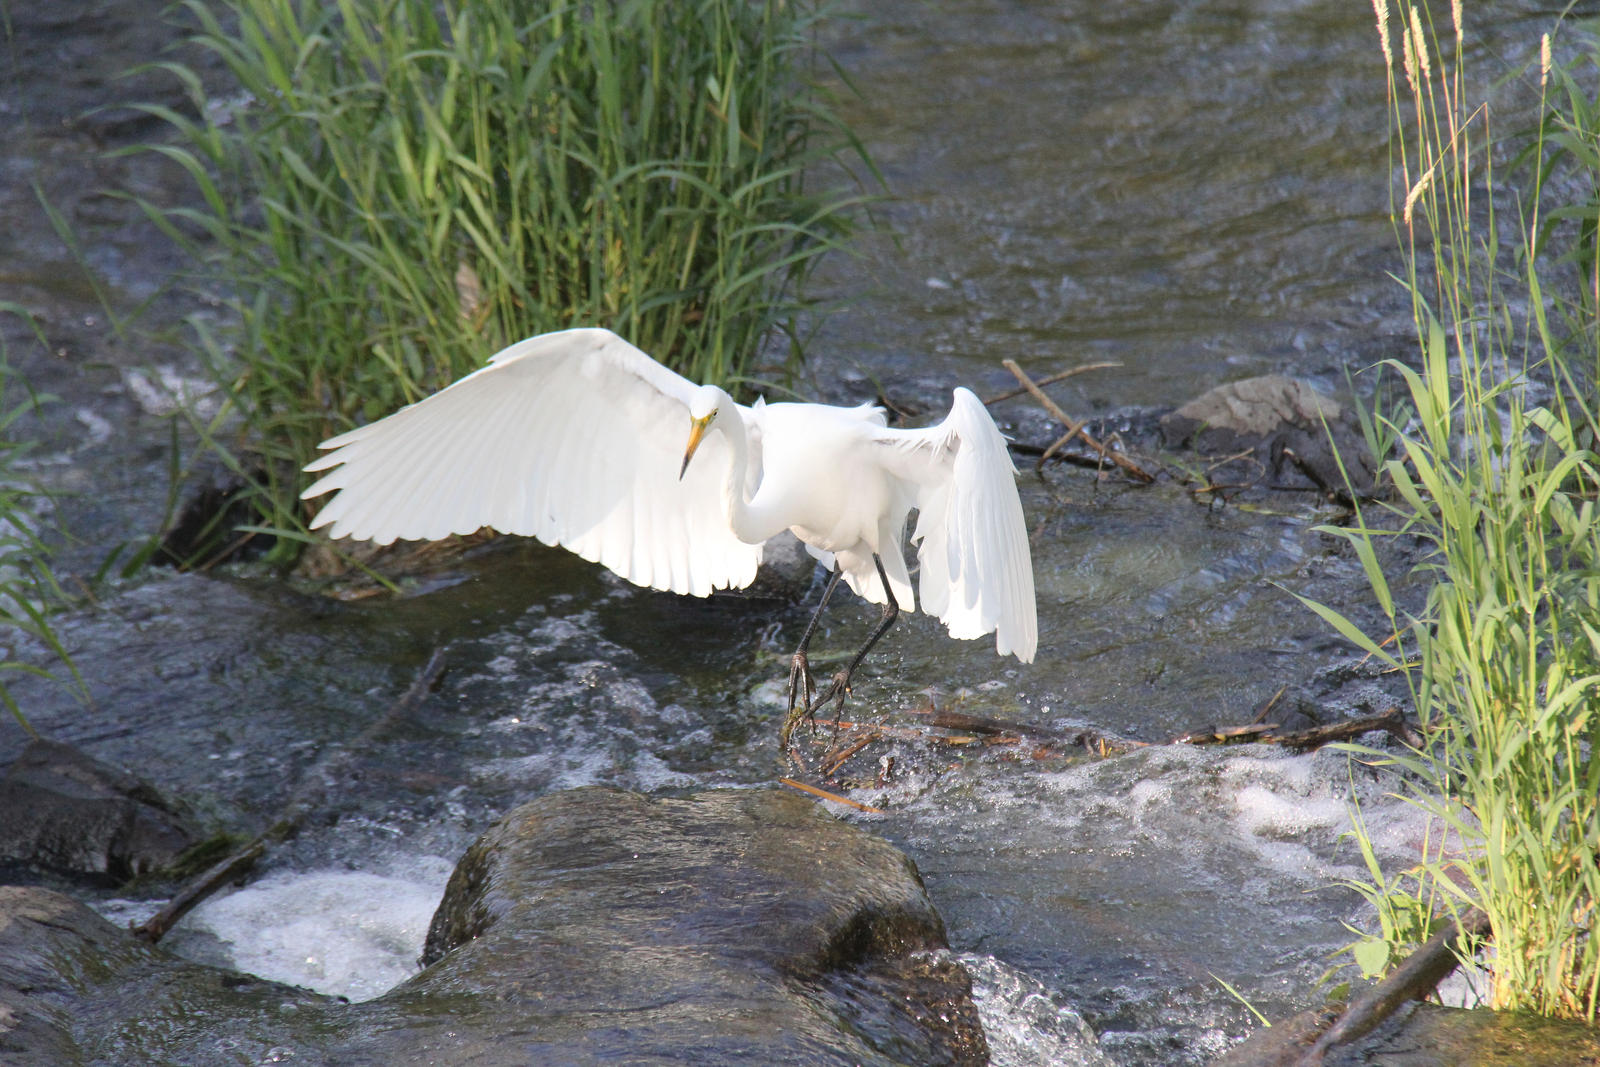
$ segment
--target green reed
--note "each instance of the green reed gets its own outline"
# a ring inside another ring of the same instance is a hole
[[[20,674],[51,677],[50,670],[37,664],[25,645],[38,646],[68,671],[71,686],[79,698],[87,700],[86,688],[50,622],[50,615],[67,601],[51,567],[49,548],[42,539],[47,527],[48,499],[31,481],[26,468],[26,456],[36,445],[18,430],[23,421],[52,398],[32,393],[10,365],[3,345],[0,341],[0,702],[30,736],[37,736],[9,687],[9,680]],[[0,300],[0,314],[16,315],[33,326],[32,316],[22,306]]]
[[[1438,43],[1422,10],[1376,2],[1393,107],[1391,152],[1404,185],[1393,214],[1406,259],[1418,338],[1415,358],[1385,365],[1403,384],[1401,403],[1376,415],[1372,426],[1396,446],[1383,466],[1396,494],[1384,520],[1370,504],[1352,529],[1331,530],[1353,545],[1391,625],[1385,641],[1375,640],[1329,609],[1312,606],[1373,655],[1406,674],[1428,745],[1398,754],[1355,748],[1362,758],[1406,770],[1407,798],[1429,817],[1428,842],[1407,871],[1383,873],[1364,837],[1361,845],[1373,879],[1359,887],[1378,906],[1386,939],[1416,943],[1438,915],[1476,906],[1492,927],[1486,945],[1465,947],[1491,975],[1491,1006],[1594,1020],[1600,1000],[1600,951],[1595,904],[1600,900],[1600,527],[1594,515],[1600,468],[1595,452],[1597,339],[1592,301],[1546,291],[1532,247],[1543,229],[1537,197],[1527,200],[1514,224],[1501,225],[1510,186],[1494,175],[1488,106],[1468,105],[1462,80],[1460,6],[1453,7],[1450,38]],[[1426,549],[1415,575],[1429,582],[1426,604],[1415,616],[1402,611],[1377,559],[1381,538],[1413,537]],[[1540,98],[1562,124],[1577,115],[1549,90],[1549,38],[1544,40]],[[1364,970],[1390,956],[1356,945]],[[1553,157],[1541,141],[1529,153],[1536,170]],[[1502,233],[1520,233],[1514,248],[1502,248]]]
[[[819,255],[847,239],[865,197],[853,189],[816,190],[814,174],[872,167],[810,80],[816,11],[788,0],[444,0],[226,0],[220,5],[185,0],[196,45],[220,57],[238,88],[210,96],[193,68],[174,62],[157,64],[184,82],[198,119],[165,107],[146,107],[178,131],[177,143],[148,146],[182,165],[198,189],[202,206],[151,212],[162,226],[210,264],[238,313],[238,335],[196,334],[232,405],[205,435],[252,484],[264,522],[284,534],[300,527],[299,470],[322,438],[411,402],[472,369],[505,344],[533,333],[579,325],[606,325],[693,379],[737,384],[763,355],[793,369],[804,281]],[[227,429],[233,410],[243,415],[243,433]]]

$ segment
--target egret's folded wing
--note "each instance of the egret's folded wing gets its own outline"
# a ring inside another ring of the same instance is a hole
[[[1031,663],[1037,647],[1037,622],[1030,550],[1013,467],[1003,438],[979,398],[962,387],[955,391],[953,408],[944,423],[920,431],[885,430],[880,440],[886,445],[886,465],[898,476],[913,481],[919,517],[912,539],[920,544],[918,588],[923,610],[943,621],[954,638],[975,638],[994,631],[997,651]]]
[[[605,329],[580,329],[531,337],[496,354],[489,365],[416,404],[321,444],[329,451],[305,469],[329,472],[305,491],[304,499],[338,491],[316,516],[312,528],[330,527],[330,535],[390,543],[397,539],[435,539],[488,527],[561,545],[637,584],[700,596],[753,581],[762,546],[740,542],[730,529],[724,486],[734,455],[723,434],[708,434],[681,481],[679,471],[691,423],[687,404],[694,385]]]

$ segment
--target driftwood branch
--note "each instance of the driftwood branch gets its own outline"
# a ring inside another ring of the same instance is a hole
[[[1411,747],[1420,748],[1425,742],[1417,728],[1405,716],[1399,707],[1394,707],[1382,713],[1296,731],[1281,731],[1279,724],[1256,721],[1244,726],[1208,728],[1174,737],[1169,743],[1199,745],[1255,741],[1276,744],[1299,751],[1306,751],[1330,743],[1352,740],[1372,731],[1382,730]]]
[[[817,720],[814,725],[835,730],[834,746],[820,758],[821,778],[831,779],[852,757],[885,739],[916,741],[931,744],[970,745],[982,738],[987,746],[1033,744],[1036,759],[1075,748],[1101,757],[1145,747],[1150,743],[1120,738],[1088,728],[1063,728],[1035,723],[992,718],[928,705],[904,710],[920,722],[912,727],[844,720]],[[1383,713],[1295,731],[1284,731],[1279,723],[1265,721],[1287,690],[1286,685],[1259,707],[1253,721],[1243,725],[1207,728],[1173,737],[1165,744],[1212,745],[1253,742],[1279,745],[1300,752],[1331,743],[1352,740],[1374,730],[1382,730],[1411,747],[1419,747],[1425,742],[1415,724],[1396,706]],[[838,739],[838,731],[850,731],[850,735]],[[955,736],[934,731],[958,731]]]
[[[210,895],[247,874],[270,847],[291,837],[323,802],[330,784],[337,781],[355,756],[401,720],[408,716],[438,681],[446,665],[443,649],[436,649],[405,692],[390,707],[386,713],[363,730],[349,745],[331,749],[304,773],[274,823],[245,846],[184,885],[159,912],[132,930],[136,937],[155,944],[187,913]]]
[[[1112,449],[1084,430],[1087,420],[1075,420],[1068,416],[1014,360],[1006,359],[1001,362],[1017,379],[1024,389],[1067,429],[1067,434],[1046,449],[1046,456],[1053,453],[1074,437],[1080,438],[1103,459],[1115,464],[1137,480],[1146,483],[1153,482],[1155,478],[1124,453]]]
[[[1119,368],[1123,365],[1119,362],[1099,362],[1079,366],[1036,380],[1034,384],[1040,387],[1050,385],[1088,371]],[[1025,385],[1017,388],[982,400],[983,405],[989,406],[1018,396],[1029,391]]]
[[[1339,741],[1352,740],[1370,731],[1383,730],[1401,742],[1414,748],[1422,748],[1426,742],[1414,724],[1407,719],[1399,707],[1395,707],[1381,714],[1363,717],[1300,731],[1273,734],[1264,740],[1302,751]]]
[[[1480,937],[1489,932],[1488,916],[1476,909],[1471,909],[1461,916],[1460,922],[1451,921],[1386,977],[1353,998],[1339,1017],[1297,1061],[1296,1067],[1320,1067],[1329,1051],[1369,1033],[1407,1002],[1427,998],[1460,963],[1453,947],[1461,937]]]
[[[134,935],[151,943],[159,941],[185,915],[195,906],[225,885],[243,877],[266,851],[267,844],[263,837],[258,837],[244,848],[234,853],[184,885],[176,895],[159,911],[145,922],[133,928]]]
[[[1088,729],[1065,730],[1039,724],[1003,720],[930,707],[911,709],[910,713],[924,719],[930,727],[965,731],[990,736],[1032,739],[1069,747],[1080,747],[1090,751],[1104,752],[1125,750],[1130,746],[1128,742]]]

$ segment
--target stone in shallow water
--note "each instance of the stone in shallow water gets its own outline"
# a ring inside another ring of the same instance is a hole
[[[0,886],[0,1062],[10,1067],[57,1067],[64,1064],[207,1064],[264,1062],[273,1049],[293,1044],[296,1013],[327,1003],[328,998],[249,976],[183,961],[144,943],[62,894],[38,887]],[[317,1064],[333,1061],[314,1057],[303,1061]]]
[[[1316,488],[1341,497],[1351,488],[1360,496],[1370,491],[1374,464],[1351,414],[1306,381],[1278,375],[1267,375],[1219,385],[1161,418],[1162,433],[1170,447],[1186,447],[1212,456],[1255,450],[1274,488]]]
[[[0,779],[0,860],[45,867],[62,873],[121,881],[166,867],[199,838],[194,828],[178,807],[143,780],[93,758],[71,745],[45,740],[33,740]]]
[[[1276,375],[1267,375],[1220,385],[1183,405],[1160,420],[1170,440],[1181,441],[1201,431],[1225,431],[1244,439],[1260,438],[1288,425],[1310,429],[1341,417],[1341,406],[1305,381]]]
[[[0,1059],[20,1067],[82,1061],[201,1064],[289,1059],[298,1064],[694,1063],[699,1064],[978,1064],[987,1054],[965,972],[947,957],[925,951],[944,947],[943,928],[910,861],[890,845],[828,816],[809,800],[778,790],[717,791],[682,800],[655,800],[619,790],[588,788],[551,795],[513,810],[471,848],[458,866],[432,926],[425,971],[376,1000],[353,1004],[179,959],[137,941],[61,895],[38,889],[0,888]]]

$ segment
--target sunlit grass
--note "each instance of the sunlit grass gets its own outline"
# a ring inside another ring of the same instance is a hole
[[[1600,899],[1600,529],[1594,510],[1600,484],[1594,394],[1597,348],[1593,301],[1547,292],[1531,249],[1536,237],[1562,238],[1542,226],[1538,198],[1529,194],[1509,225],[1497,208],[1511,187],[1494,176],[1489,109],[1469,102],[1464,87],[1459,6],[1437,42],[1424,12],[1375,0],[1389,74],[1394,160],[1405,187],[1396,193],[1394,218],[1405,254],[1419,345],[1413,358],[1386,364],[1403,384],[1401,403],[1376,415],[1372,429],[1396,446],[1383,467],[1396,495],[1386,517],[1369,506],[1352,530],[1332,530],[1354,546],[1393,630],[1381,643],[1325,608],[1319,610],[1368,652],[1406,674],[1429,746],[1399,756],[1358,749],[1361,758],[1394,764],[1408,772],[1409,800],[1429,816],[1431,843],[1407,871],[1385,874],[1362,840],[1373,881],[1362,889],[1378,906],[1386,942],[1420,943],[1433,917],[1474,906],[1487,914],[1492,933],[1482,961],[1491,973],[1491,1006],[1594,1020],[1600,981],[1596,904]],[[1417,573],[1430,583],[1425,606],[1415,617],[1402,612],[1378,562],[1380,538],[1414,538],[1425,550]],[[1551,95],[1548,39],[1539,92],[1559,124],[1585,121],[1562,97]],[[1392,958],[1368,944],[1356,949],[1365,971]],[[1541,142],[1528,155],[1540,174],[1526,188],[1539,191],[1548,151]],[[1516,248],[1501,248],[1501,233],[1520,233]],[[1593,121],[1582,133],[1594,144]]]
[[[194,114],[149,106],[181,135],[177,143],[149,146],[186,169],[200,195],[200,206],[151,213],[215,272],[213,282],[237,311],[238,331],[220,337],[197,322],[197,341],[231,400],[204,436],[252,486],[264,524],[284,534],[300,528],[299,469],[322,439],[427,395],[522,336],[577,325],[606,325],[693,379],[738,385],[759,357],[792,367],[801,337],[802,285],[818,255],[846,239],[863,198],[858,189],[813,190],[818,163],[871,165],[812,85],[814,7],[781,0],[609,0],[597,4],[520,0],[226,0],[220,5],[185,0],[196,45],[220,58],[238,85],[224,94],[208,94],[195,70],[173,61],[156,64],[185,84]]]

